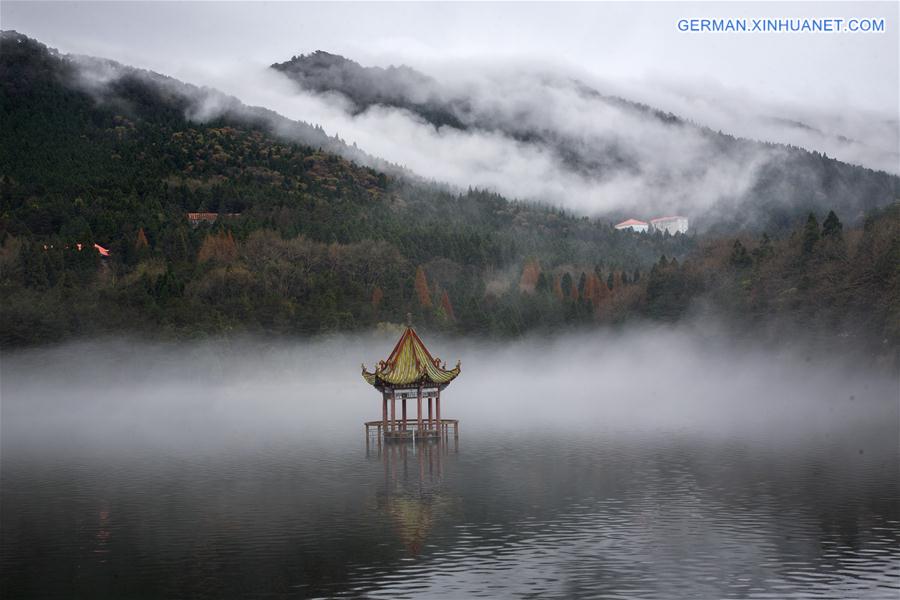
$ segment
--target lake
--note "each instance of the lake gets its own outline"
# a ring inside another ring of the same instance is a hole
[[[337,337],[295,344],[248,341],[174,345],[105,340],[5,353],[2,364],[2,455],[0,459],[0,594],[5,598],[299,598],[327,597],[720,598],[897,598],[900,592],[900,415],[897,378],[888,370],[791,351],[737,345],[687,331],[655,330],[623,335],[575,336],[492,345],[424,336],[427,346],[449,363],[462,359],[462,375],[442,394],[444,418],[460,418],[460,437],[443,443],[382,445],[364,436],[362,421],[380,418],[380,395],[361,379],[358,365],[387,357],[394,340],[389,336]]]

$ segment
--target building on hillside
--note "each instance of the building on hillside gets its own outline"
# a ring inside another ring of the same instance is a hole
[[[208,212],[189,212],[187,215],[187,219],[192,226],[197,226],[202,222],[213,223],[218,219],[218,213]]]
[[[652,231],[667,232],[672,235],[679,233],[685,234],[688,230],[688,218],[681,216],[669,216],[653,219],[650,222],[650,227]]]
[[[436,439],[442,440],[453,430],[454,438],[458,436],[458,421],[441,418],[441,390],[460,374],[459,361],[454,369],[449,369],[437,358],[433,358],[411,326],[407,325],[389,357],[379,363],[372,373],[362,366],[362,375],[365,381],[382,393],[382,420],[365,423],[367,436],[374,430],[380,440],[390,441]],[[416,416],[415,420],[407,418],[407,400],[416,399]],[[398,420],[396,413],[396,402],[399,398],[402,414]],[[423,400],[427,400],[427,419],[423,414]]]
[[[617,230],[621,230],[630,229],[637,232],[646,232],[649,226],[647,222],[642,221],[635,219],[632,218],[617,224],[613,227]]]
[[[211,212],[188,212],[186,215],[187,219],[191,225],[197,227],[200,223],[204,222],[212,224],[221,216],[228,218],[239,217],[241,213],[227,213],[220,215],[219,213]]]

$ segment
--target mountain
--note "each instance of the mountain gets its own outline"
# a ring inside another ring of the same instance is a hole
[[[442,306],[446,292],[462,330],[520,327],[501,323],[518,318],[505,303],[494,299],[494,311],[484,311],[484,297],[499,298],[516,282],[525,260],[539,261],[548,275],[567,272],[647,269],[661,254],[683,257],[694,243],[689,237],[641,236],[614,231],[609,223],[578,217],[553,208],[515,202],[479,189],[458,194],[409,176],[398,168],[375,169],[379,162],[308,124],[289,121],[265,110],[244,106],[220,93],[100,59],[62,55],[16,32],[4,32],[0,41],[0,193],[0,231],[5,341],[47,340],[89,329],[170,328],[178,331],[257,327],[289,332],[309,332],[370,325],[379,320],[403,321],[407,312],[423,314]],[[187,213],[213,213],[214,225],[191,226]],[[414,289],[419,270],[428,275],[427,299]],[[110,251],[109,257],[71,249],[96,244]]]
[[[62,55],[25,36],[5,31],[0,37],[0,342],[4,347],[50,342],[73,337],[125,333],[178,338],[236,334],[292,335],[364,329],[404,321],[411,312],[419,327],[451,333],[498,336],[650,321],[676,322],[688,319],[724,319],[736,337],[768,332],[785,340],[811,336],[820,349],[857,344],[878,356],[900,349],[900,209],[895,205],[868,215],[862,228],[846,228],[834,213],[808,216],[791,235],[780,237],[653,235],[614,230],[610,223],[473,189],[460,194],[420,180],[326,134],[316,126],[291,121],[212,91],[100,59]]]
[[[377,105],[396,107],[411,111],[438,127],[447,125],[458,128],[465,128],[465,123],[456,116],[457,110],[438,96],[439,89],[437,81],[415,70],[405,66],[383,68],[375,67],[363,67],[357,63],[341,56],[322,51],[317,51],[307,55],[295,56],[289,61],[273,64],[271,68],[287,74],[304,88],[322,93],[335,92],[340,93],[353,102],[352,113],[357,114]]]
[[[749,140],[714,131],[651,107],[602,93],[574,77],[533,69],[470,74],[443,82],[404,66],[387,68],[365,67],[345,58],[319,51],[270,66],[310,93],[342,95],[349,100],[352,114],[358,115],[379,106],[403,111],[443,132],[453,130],[494,140],[497,134],[509,139],[523,154],[551,157],[564,195],[585,195],[582,206],[595,205],[612,219],[663,214],[686,214],[698,228],[724,232],[740,229],[752,231],[783,231],[804,214],[832,209],[847,223],[859,224],[870,210],[885,206],[900,198],[900,177],[849,164],[804,149]],[[559,198],[532,198],[553,203]]]

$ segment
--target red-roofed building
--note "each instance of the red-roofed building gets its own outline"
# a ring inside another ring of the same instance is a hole
[[[630,229],[637,232],[646,232],[648,229],[648,223],[635,219],[631,218],[627,220],[617,224],[613,227],[617,230],[621,230]]]

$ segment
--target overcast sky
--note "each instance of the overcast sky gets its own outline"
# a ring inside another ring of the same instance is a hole
[[[0,13],[3,29],[17,29],[63,51],[100,55],[175,75],[200,66],[206,68],[236,60],[270,63],[321,48],[371,64],[406,62],[418,67],[446,59],[498,57],[532,58],[578,66],[608,80],[698,80],[780,101],[804,102],[827,109],[869,109],[896,116],[898,104],[898,3],[579,3],[575,4],[543,3],[446,4],[442,3],[242,3],[220,2],[183,3],[73,2],[55,3],[3,1]],[[678,32],[676,24],[680,18],[787,17],[874,17],[886,19],[886,33],[723,34]]]

